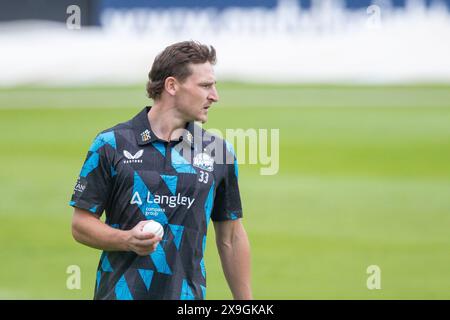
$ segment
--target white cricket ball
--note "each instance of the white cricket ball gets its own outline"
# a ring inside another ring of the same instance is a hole
[[[149,220],[144,226],[143,228],[143,232],[150,232],[161,238],[162,238],[164,234],[164,230],[161,224],[153,220]]]

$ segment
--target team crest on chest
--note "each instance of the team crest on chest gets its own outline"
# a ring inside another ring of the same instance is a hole
[[[193,166],[200,168],[200,169],[212,172],[214,167],[214,160],[212,157],[205,153],[200,153],[196,155],[193,160]]]

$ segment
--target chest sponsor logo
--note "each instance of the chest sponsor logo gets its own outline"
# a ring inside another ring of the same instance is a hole
[[[173,196],[161,195],[155,194],[153,199],[150,192],[147,193],[146,199],[141,199],[139,192],[135,192],[132,197],[130,204],[134,204],[141,205],[143,204],[143,200],[150,204],[160,204],[167,205],[171,208],[175,208],[178,205],[187,206],[187,209],[190,209],[196,198],[192,198],[183,196],[179,193]]]
[[[205,153],[200,153],[196,155],[193,160],[193,166],[200,168],[200,169],[212,172],[214,167],[214,160],[212,157]]]
[[[142,159],[139,159],[142,157],[144,150],[140,150],[133,155],[131,153],[126,150],[124,150],[123,153],[126,159],[128,160],[124,160],[125,165],[126,164],[131,163],[142,163]]]

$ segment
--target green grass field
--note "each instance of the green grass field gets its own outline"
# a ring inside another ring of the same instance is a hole
[[[252,247],[254,297],[258,299],[450,299],[450,86],[309,86],[243,85],[230,83],[219,85],[221,102],[210,110],[208,128],[280,129],[280,170],[276,176],[261,176],[258,165],[240,165],[240,182],[246,226]],[[130,118],[149,102],[140,86],[119,88],[105,87],[83,88],[29,88],[1,89],[0,94],[0,299],[92,299],[99,251],[77,244],[71,237],[71,208],[67,205],[90,143],[98,131]],[[231,297],[219,264],[212,225],[210,225],[206,256],[208,276],[207,299],[227,299]],[[81,290],[68,290],[66,268],[77,264],[81,269]],[[381,269],[381,290],[368,290],[366,268],[377,264]]]

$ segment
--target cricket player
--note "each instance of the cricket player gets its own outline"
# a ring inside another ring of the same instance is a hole
[[[239,190],[237,162],[232,145],[216,136],[206,138],[207,132],[195,122],[206,123],[211,106],[219,100],[213,66],[217,60],[215,48],[192,41],[185,41],[168,46],[155,59],[150,72],[147,87],[148,96],[154,100],[153,106],[145,107],[132,119],[105,130],[98,134],[90,147],[78,178],[70,203],[74,208],[72,224],[72,234],[76,241],[102,251],[97,271],[94,299],[206,299],[206,275],[204,256],[209,221],[213,221],[217,246],[224,273],[234,299],[252,299],[251,280],[250,246],[242,221],[242,210]],[[144,232],[143,227],[149,219],[159,222],[164,227],[164,234],[162,238],[150,232]],[[99,219],[105,213],[105,222]]]

